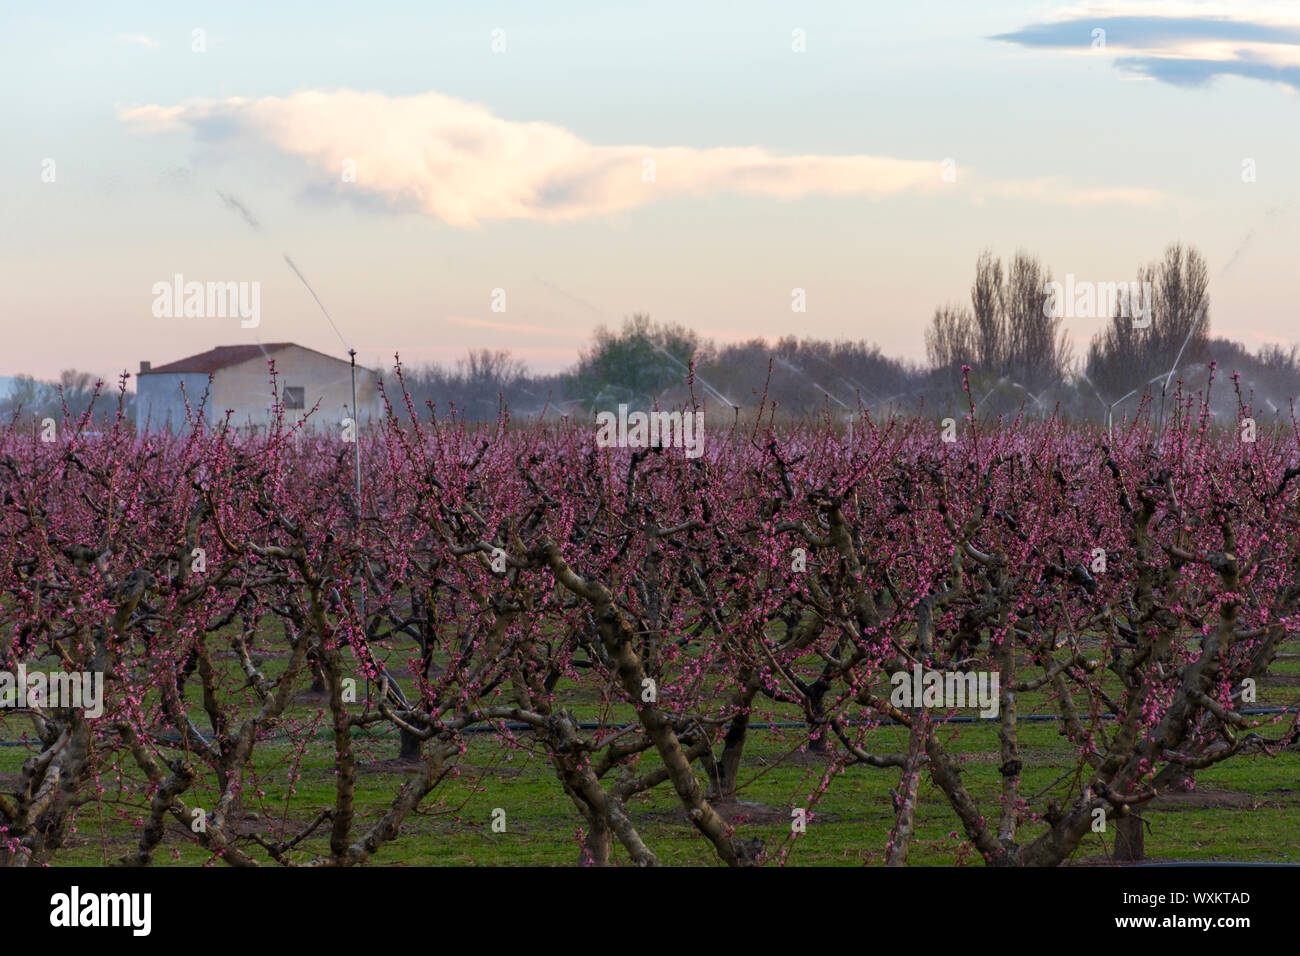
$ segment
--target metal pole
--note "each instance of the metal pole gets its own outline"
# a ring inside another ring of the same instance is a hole
[[[355,349],[350,349],[353,424],[355,499],[358,532],[361,528],[362,513],[361,494],[360,430],[359,411],[357,401],[357,395]],[[367,637],[366,626],[366,608],[364,575],[361,575],[359,599],[363,634],[363,639]],[[368,712],[370,704],[370,681],[367,673],[365,685],[365,707]]]
[[[357,402],[357,394],[355,349],[348,349],[351,362],[351,376],[353,423],[355,485],[357,518],[361,519],[361,468],[359,446],[359,434],[360,426]]]

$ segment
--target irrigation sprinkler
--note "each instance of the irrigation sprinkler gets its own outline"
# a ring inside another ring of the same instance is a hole
[[[1162,388],[1162,397],[1170,377],[1180,369],[1176,367],[1167,374],[1162,373],[1155,376],[1146,382],[1131,390],[1123,396],[1110,404],[1107,409],[1107,428],[1108,440],[1113,440],[1113,410],[1115,406],[1123,402],[1135,394],[1141,389],[1164,378],[1166,383]]]
[[[836,397],[830,392],[815,381],[811,381],[812,386],[845,409],[847,413],[848,440],[850,448],[852,447],[853,433],[853,410],[846,404]]]
[[[643,333],[636,333],[655,350],[675,364],[680,370],[689,374],[691,369],[657,343]],[[740,407],[732,402],[695,371],[694,376],[705,388],[718,399],[737,412]]]
[[[1009,377],[1004,375],[976,402],[977,406],[982,405],[987,398],[1005,384],[1021,390],[1039,407],[1040,411],[1044,408],[1043,404],[1038,397],[1021,384],[1010,380]]]
[[[1173,365],[1166,376],[1162,385],[1161,398],[1160,417],[1157,428],[1162,432],[1166,397],[1169,384],[1174,374],[1178,370],[1182,355],[1191,338],[1201,323],[1208,311],[1208,295],[1202,295],[1201,303],[1196,316],[1175,358]]]
[[[282,257],[308,290],[343,346],[347,349],[350,360],[352,399],[352,440],[354,447],[354,482],[355,504],[358,532],[362,523],[360,441],[360,418],[357,400],[356,369],[356,350],[349,346],[313,288],[286,251]],[[368,641],[364,574],[360,574],[359,602],[363,641]],[[368,672],[365,678],[365,691],[366,711],[370,706],[370,681]],[[363,567],[365,558],[359,558],[359,568]]]

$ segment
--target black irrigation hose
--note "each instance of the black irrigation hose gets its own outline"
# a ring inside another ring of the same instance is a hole
[[[509,723],[504,725],[473,726],[462,729],[461,733],[489,733],[501,729],[516,731],[527,731],[533,729],[532,725],[524,723]],[[791,729],[810,726],[808,721],[787,721],[783,722],[755,722],[748,725],[751,730]],[[1300,708],[1275,707],[1246,709],[1236,712],[1244,716],[1254,716],[1290,713],[1300,713]],[[633,725],[628,723],[618,724],[599,722],[579,722],[576,727],[581,730],[621,730]],[[1060,721],[1062,716],[1051,714],[1018,715],[1017,721],[1030,723]],[[943,722],[960,724],[998,721],[1000,717],[958,716]],[[184,740],[180,735],[164,734],[154,738],[172,743],[180,743]],[[34,741],[0,740],[0,746],[30,746]],[[844,721],[843,726],[873,726],[866,721]],[[892,719],[885,719],[874,726],[903,726]],[[288,734],[276,734],[259,740],[277,740],[290,738]],[[1100,719],[1111,720],[1119,718],[1116,713],[1099,714]],[[315,736],[332,735],[332,731],[322,731]]]
[[[749,729],[757,730],[780,729],[791,729],[810,726],[808,721],[789,721],[785,722],[754,722],[747,725]],[[1300,708],[1260,708],[1237,711],[1244,716],[1285,713],[1300,713]],[[603,729],[620,730],[632,725],[628,724],[610,724],[595,722],[579,722],[576,727],[583,730],[596,730]],[[1001,717],[957,716],[941,722],[947,724],[958,723],[997,722]],[[1061,716],[1052,714],[1018,715],[1017,722],[1047,722],[1062,720]],[[490,732],[496,728],[484,726],[474,726],[462,730],[467,733],[479,733]],[[842,721],[841,726],[873,726],[867,721]],[[504,729],[517,730],[531,729],[529,724],[507,724]],[[893,719],[884,719],[874,726],[903,726]],[[1118,718],[1117,714],[1107,713],[1098,716],[1102,719],[1112,720]]]

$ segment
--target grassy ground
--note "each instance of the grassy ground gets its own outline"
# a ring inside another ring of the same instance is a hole
[[[454,771],[404,824],[400,838],[383,849],[374,862],[379,865],[571,865],[577,861],[579,819],[544,755],[523,736],[511,747],[487,735],[476,735]],[[898,782],[898,771],[858,767],[843,769],[815,805],[809,800],[832,765],[825,756],[801,751],[798,730],[752,731],[741,774],[739,801],[719,807],[748,838],[762,837],[770,857],[795,865],[856,865],[880,862],[893,818],[889,790]],[[1194,793],[1166,795],[1145,810],[1147,856],[1157,860],[1300,861],[1300,752],[1278,755],[1237,758],[1198,774]],[[241,833],[261,832],[271,839],[297,832],[333,801],[333,753],[327,734],[317,733],[297,760],[297,746],[283,739],[264,741],[257,749],[258,794],[247,793]],[[112,862],[135,843],[141,821],[138,773],[103,779],[104,801],[83,807],[68,849],[56,857],[56,865],[97,865]],[[665,864],[717,865],[713,851],[688,823],[670,787],[634,799],[628,808],[644,840]],[[925,779],[910,860],[912,865],[980,864],[958,833],[956,820],[940,792]],[[358,737],[358,825],[381,816],[409,769],[394,761],[398,743],[392,735]],[[963,755],[965,783],[986,812],[996,812],[998,787],[996,726],[980,722],[951,728],[951,749]],[[1072,748],[1053,722],[1022,724],[1023,793],[1032,796],[1052,788],[1071,765]],[[1300,691],[1300,646],[1288,645],[1254,706],[1294,706]],[[198,865],[209,857],[173,822],[156,865]],[[22,762],[35,750],[25,746],[0,746],[0,790],[11,790]],[[1113,846],[1113,831],[1088,837],[1071,863],[1106,863]],[[863,745],[880,753],[904,748],[904,729],[885,726],[870,733]],[[806,834],[792,840],[790,822],[792,807],[812,808]],[[0,717],[0,738],[15,740],[26,726],[24,717]],[[1026,694],[1020,700],[1020,714],[1050,712],[1042,694]],[[292,718],[307,721],[320,702],[305,696],[294,703]],[[301,844],[301,860],[326,849],[327,837],[318,833]],[[190,806],[212,806],[215,792],[201,789],[184,795]],[[596,719],[594,702],[578,700],[570,707],[581,719]],[[206,728],[193,680],[187,690],[198,726]],[[495,809],[505,812],[505,832],[494,832],[491,824]],[[1022,839],[1033,839],[1042,829],[1031,822],[1022,831]],[[643,773],[657,762],[648,754],[639,768]],[[264,668],[273,675],[277,660],[268,656]],[[616,847],[615,863],[627,857]]]

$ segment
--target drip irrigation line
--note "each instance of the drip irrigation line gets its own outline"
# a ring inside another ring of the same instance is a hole
[[[477,725],[461,729],[461,733],[472,734],[489,733],[502,729],[513,731],[527,731],[535,729],[531,724],[510,722],[505,724]],[[812,726],[808,721],[782,721],[778,722],[754,722],[747,725],[750,730],[796,729]],[[1250,708],[1236,712],[1244,716],[1259,716],[1292,713],[1300,713],[1300,707]],[[623,730],[635,725],[630,723],[580,722],[575,725],[579,730]],[[941,723],[952,724],[996,723],[1001,717],[963,715],[950,718]],[[1058,714],[1031,714],[1017,716],[1017,722],[1030,723],[1058,722],[1062,719]],[[905,726],[891,719],[883,719],[878,722],[856,720],[840,722],[842,726]],[[153,739],[180,745],[185,740],[180,734],[157,734]],[[277,734],[264,737],[260,737],[258,741],[268,741],[303,738],[287,734]],[[0,740],[0,746],[30,746],[37,741]],[[309,736],[314,737],[333,737],[333,730],[323,730]],[[1099,714],[1097,719],[1110,720],[1118,719],[1119,715],[1112,713]],[[373,734],[378,737],[387,735]]]

